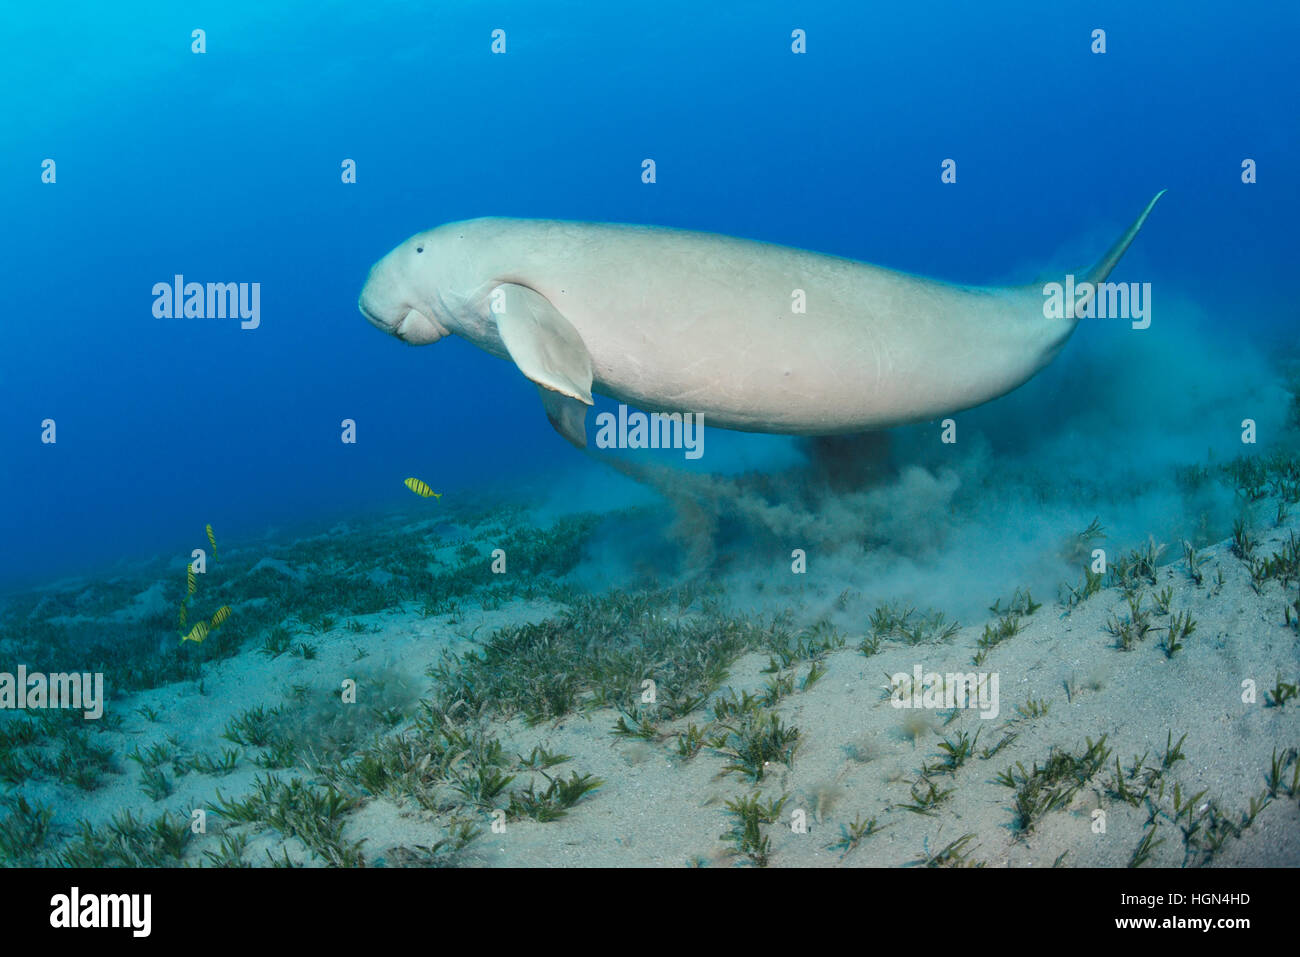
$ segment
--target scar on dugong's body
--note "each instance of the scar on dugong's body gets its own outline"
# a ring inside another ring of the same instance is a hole
[[[558,431],[578,446],[586,445],[585,418],[593,390],[653,412],[701,413],[709,425],[747,431],[815,435],[855,432],[934,418],[984,403],[1020,386],[1054,359],[1075,327],[1094,286],[1106,278],[1135,237],[1163,190],[1095,266],[1083,273],[1075,302],[1065,304],[1065,318],[1047,318],[1043,284],[1015,287],[964,287],[804,250],[712,234],[646,226],[490,218],[451,223],[411,237],[372,267],[358,303],[369,322],[413,345],[427,344],[453,333],[514,364],[538,386],[548,417]],[[806,312],[791,314],[796,289],[805,294]]]

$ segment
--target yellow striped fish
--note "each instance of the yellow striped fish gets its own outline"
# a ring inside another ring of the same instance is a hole
[[[218,628],[230,617],[231,611],[230,606],[222,606],[212,617],[209,623],[210,630],[214,631]]]
[[[404,485],[413,492],[423,498],[433,497],[440,499],[442,494],[433,492],[431,488],[424,482],[411,476],[404,481]]]
[[[194,572],[192,562],[187,565],[187,598],[195,593],[196,587],[196,577]]]
[[[208,623],[204,621],[199,621],[190,632],[181,639],[182,642],[189,641],[200,643],[207,637],[210,631]]]
[[[185,601],[183,601],[180,607],[178,619],[178,630],[182,632],[185,630],[187,623],[187,606]]]
[[[211,524],[206,524],[206,531],[207,537],[211,545],[213,552],[213,557],[214,563],[217,559],[217,547],[213,531]]]

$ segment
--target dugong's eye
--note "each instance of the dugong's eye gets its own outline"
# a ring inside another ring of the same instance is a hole
[[[420,246],[416,248],[416,252],[418,253],[422,253],[423,252],[423,248],[424,247]]]

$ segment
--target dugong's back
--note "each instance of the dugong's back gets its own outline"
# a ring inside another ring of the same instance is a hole
[[[733,428],[811,434],[850,431],[920,420],[982,402],[1015,387],[1032,373],[1033,358],[1024,348],[1027,297],[1005,290],[958,287],[857,262],[787,247],[712,234],[654,227],[490,218],[454,224],[474,262],[487,270],[474,278],[484,289],[500,281],[529,286],[547,298],[576,328],[590,351],[598,390],[650,410],[704,413],[706,423]]]

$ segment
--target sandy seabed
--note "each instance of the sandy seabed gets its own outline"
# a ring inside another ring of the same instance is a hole
[[[203,666],[201,681],[185,680],[119,696],[109,703],[119,720],[95,736],[114,750],[109,771],[90,790],[78,790],[50,772],[9,784],[11,794],[54,809],[48,864],[80,820],[102,829],[127,810],[140,821],[207,808],[204,833],[193,834],[173,863],[212,866],[227,835],[241,835],[237,855],[244,863],[330,863],[284,824],[235,823],[211,809],[221,801],[252,792],[267,777],[332,783],[350,796],[339,839],[370,866],[418,862],[470,866],[914,866],[928,863],[997,866],[1260,866],[1300,864],[1300,699],[1275,703],[1276,686],[1300,681],[1296,628],[1283,615],[1296,583],[1253,582],[1250,567],[1226,541],[1198,552],[1199,584],[1184,558],[1157,565],[1136,587],[1146,631],[1124,651],[1116,633],[1132,615],[1123,588],[1109,586],[1069,607],[1054,599],[1017,607],[1017,631],[977,654],[1006,617],[1007,604],[945,636],[910,641],[887,632],[870,655],[872,608],[849,581],[795,575],[766,589],[768,605],[788,608],[795,630],[817,623],[829,646],[774,670],[767,650],[746,652],[731,664],[721,686],[688,715],[665,719],[633,692],[625,712],[586,700],[580,710],[536,722],[484,712],[474,726],[501,745],[500,769],[514,778],[494,799],[422,799],[396,784],[367,790],[337,771],[377,741],[406,735],[442,653],[472,651],[497,630],[552,618],[564,610],[554,594],[509,598],[434,612],[407,602],[375,614],[347,616],[304,639],[312,655],[263,653],[254,643]],[[760,777],[729,767],[727,721],[714,720],[715,701],[747,693],[766,699],[780,726],[798,731],[792,755],[766,762]],[[295,701],[314,716],[298,724],[295,755],[276,770],[257,766],[258,747],[242,746],[230,769],[209,773],[184,765],[185,756],[232,750],[230,723],[255,708],[292,710]],[[896,708],[890,675],[923,672],[997,675],[997,708]],[[312,719],[328,730],[331,708],[362,708],[379,688],[390,716],[333,759],[333,775],[312,752]],[[510,793],[575,773],[600,781],[554,821],[504,813]],[[158,745],[170,756],[157,762],[169,793],[151,796],[142,789],[143,754]],[[1300,523],[1260,530],[1253,554],[1264,558],[1287,548]],[[493,530],[467,520],[453,531],[489,562]],[[726,594],[755,594],[753,573],[732,572],[715,584]],[[568,758],[544,772],[519,766],[538,747]],[[650,719],[644,738],[611,733],[624,713]],[[311,566],[266,560],[253,567],[291,578],[309,574]],[[463,847],[435,847],[458,824],[475,832]],[[357,682],[357,704],[324,695],[349,678]],[[1196,624],[1171,655],[1168,634],[1184,617]],[[704,739],[689,757],[678,745],[693,724]],[[758,796],[749,835],[735,803]],[[153,584],[136,595],[132,607],[149,607],[160,599]],[[428,522],[405,531],[424,536]]]

